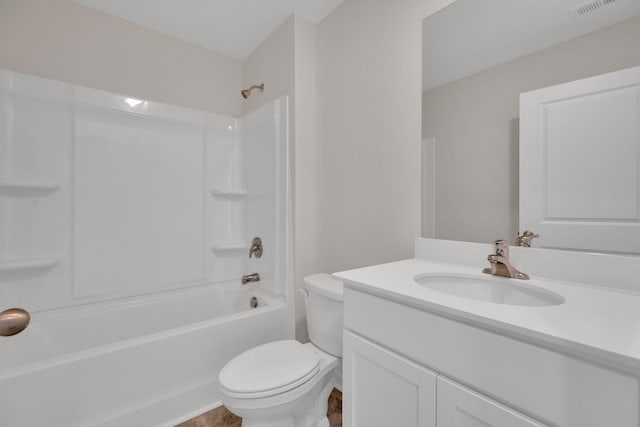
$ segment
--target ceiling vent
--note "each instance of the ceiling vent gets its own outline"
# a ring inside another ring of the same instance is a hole
[[[571,14],[577,17],[584,16],[611,4],[616,2],[618,0],[593,0],[571,9]]]

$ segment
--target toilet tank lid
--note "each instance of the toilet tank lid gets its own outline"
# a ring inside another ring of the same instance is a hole
[[[329,274],[325,273],[318,273],[316,274],[309,275],[304,278],[305,288],[309,291],[333,300],[343,302],[343,283],[340,281],[334,278]]]

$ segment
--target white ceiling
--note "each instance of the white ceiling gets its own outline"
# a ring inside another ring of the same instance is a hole
[[[459,0],[423,21],[423,90],[428,90],[510,61],[520,57],[605,27],[640,14],[640,0],[617,0],[578,18],[569,12],[574,7],[585,4],[588,0]]]
[[[235,59],[243,60],[263,41],[290,16],[293,14],[317,24],[344,1],[342,0],[163,0],[72,0],[76,3],[93,8],[111,15],[214,51]]]

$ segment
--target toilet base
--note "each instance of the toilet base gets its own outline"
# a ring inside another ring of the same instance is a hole
[[[319,420],[313,424],[296,424],[295,420],[291,416],[286,419],[268,420],[253,420],[249,422],[243,420],[242,427],[330,427],[330,424],[326,415],[323,419]]]
[[[315,403],[309,411],[307,411],[303,419],[299,421],[299,427],[330,427],[329,421],[327,417],[329,395],[330,395],[334,387],[335,381],[332,377],[321,389],[319,394],[315,399]]]
[[[243,419],[241,426],[244,427],[297,427],[293,418],[288,416],[286,419],[282,419],[264,420],[257,420]]]
[[[330,425],[327,417],[328,403],[329,396],[335,385],[335,379],[333,375],[329,374],[321,381],[308,393],[296,400],[280,406],[259,410],[244,410],[234,406],[230,400],[224,402],[228,410],[243,418],[242,427],[329,427]]]

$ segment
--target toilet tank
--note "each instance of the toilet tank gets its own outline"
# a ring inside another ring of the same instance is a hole
[[[308,333],[310,340],[315,346],[332,355],[342,357],[343,304],[343,287],[342,282],[325,273],[320,273],[304,277],[305,291],[305,303]]]

